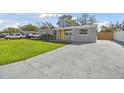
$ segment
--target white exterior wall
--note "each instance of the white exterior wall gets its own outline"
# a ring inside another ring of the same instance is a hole
[[[114,32],[114,40],[120,41],[124,42],[124,31],[120,31],[122,32]]]

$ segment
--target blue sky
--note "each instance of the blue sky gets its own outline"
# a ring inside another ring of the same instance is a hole
[[[2,30],[7,27],[18,27],[18,25],[23,25],[29,23],[36,24],[38,22],[43,22],[47,21],[50,22],[56,26],[57,26],[56,24],[59,16],[63,15],[64,14],[69,14],[73,16],[75,18],[79,17],[80,15],[81,17],[81,13],[56,13],[58,14],[54,13],[55,14],[51,13],[46,14],[42,13],[0,13],[0,30]],[[120,22],[124,20],[124,13],[87,13],[90,15],[94,15],[96,18],[97,22],[99,25],[100,26],[105,24],[109,22],[118,22],[116,21]]]

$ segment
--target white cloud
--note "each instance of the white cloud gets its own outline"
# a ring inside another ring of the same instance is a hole
[[[5,21],[2,20],[0,20],[0,24],[1,24]]]
[[[10,24],[9,24],[5,26],[5,28],[9,27],[13,27],[18,28],[19,24],[18,22]]]
[[[72,17],[71,20],[76,20],[76,17]]]
[[[43,18],[50,17],[57,17],[62,16],[62,14],[54,13],[42,13],[44,14],[40,14],[39,18]]]

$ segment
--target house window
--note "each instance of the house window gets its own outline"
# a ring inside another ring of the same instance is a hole
[[[65,35],[69,35],[70,34],[66,32]]]
[[[66,30],[65,35],[72,35],[72,32],[71,31],[67,31]]]
[[[72,29],[66,29],[63,31],[72,31]]]
[[[80,29],[79,32],[79,34],[83,35],[87,35],[88,34],[88,30],[86,29]]]

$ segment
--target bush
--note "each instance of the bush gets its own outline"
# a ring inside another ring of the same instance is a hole
[[[107,28],[103,28],[105,29],[100,31],[101,32],[114,32],[118,31],[114,28],[110,27],[105,27]]]
[[[55,39],[54,35],[46,34],[44,34],[40,36],[40,39],[47,40]]]

